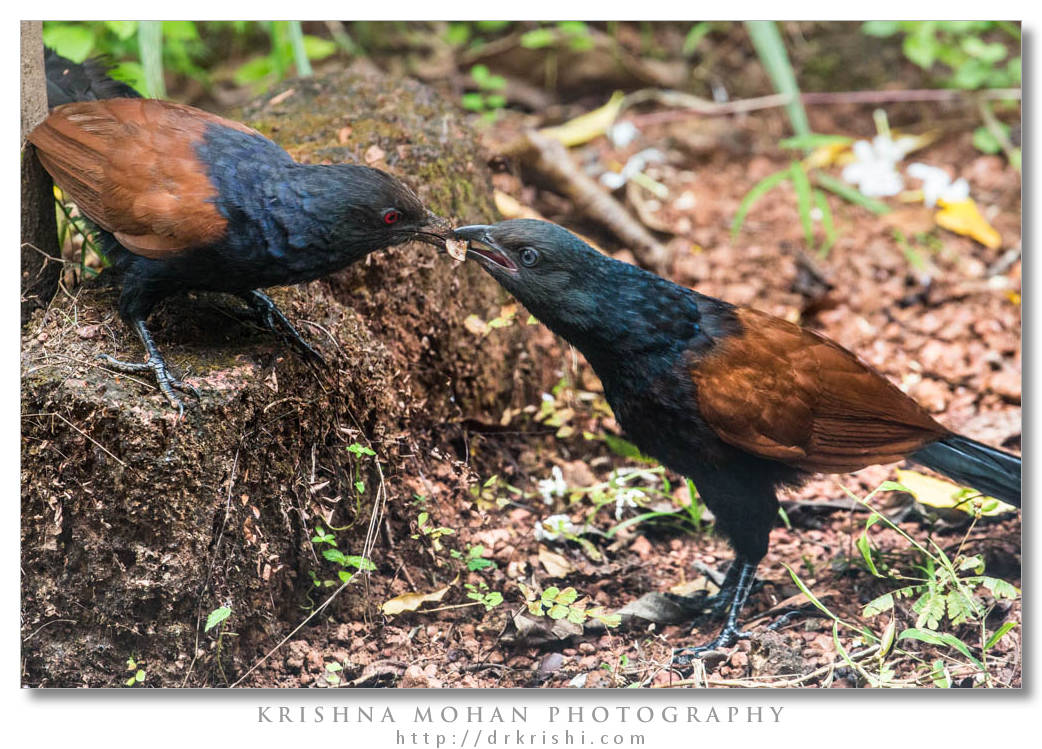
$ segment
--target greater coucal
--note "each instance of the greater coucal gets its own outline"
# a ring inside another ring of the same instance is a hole
[[[153,371],[161,391],[180,411],[183,407],[174,389],[195,391],[171,375],[146,326],[146,319],[160,299],[188,290],[229,292],[245,300],[269,329],[286,335],[308,358],[322,360],[260,288],[306,282],[337,271],[377,250],[416,239],[442,247],[450,225],[426,209],[417,196],[398,179],[381,170],[355,164],[315,165],[297,163],[282,147],[247,126],[186,105],[141,98],[129,87],[109,79],[98,62],[80,66],[49,52],[46,66],[50,104],[62,102],[28,137],[46,170],[98,230],[99,244],[122,277],[119,315],[140,337],[149,356],[145,363],[121,362],[105,355],[106,362],[125,372]]]
[[[682,663],[703,652],[731,645],[741,635],[737,621],[752,585],[757,564],[765,556],[778,508],[777,489],[797,485],[815,473],[843,473],[907,458],[1008,503],[1021,505],[1021,458],[950,432],[876,370],[822,335],[773,316],[702,295],[639,268],[604,256],[563,228],[543,221],[523,219],[458,228],[454,235],[469,242],[468,253],[535,316],[584,355],[602,381],[605,395],[624,431],[640,449],[673,470],[691,478],[716,520],[716,527],[730,540],[736,555],[711,610],[727,620],[717,638],[677,659]]]

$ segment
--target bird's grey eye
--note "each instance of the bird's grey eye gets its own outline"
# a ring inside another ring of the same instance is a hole
[[[525,247],[520,250],[519,257],[522,264],[527,267],[531,267],[537,264],[540,256],[538,251],[531,247]]]

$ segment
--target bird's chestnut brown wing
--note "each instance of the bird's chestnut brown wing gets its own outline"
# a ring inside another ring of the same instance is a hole
[[[212,201],[216,192],[194,150],[210,123],[253,133],[245,126],[187,106],[171,102],[143,99],[115,99],[73,103],[57,107],[29,136],[43,164],[59,186],[95,224],[112,233],[122,245],[134,253],[155,258],[209,245],[221,238],[227,225]]]
[[[809,471],[828,473],[849,472],[874,464],[894,462],[949,432],[882,375],[848,351],[820,335],[780,319],[749,309],[738,309],[742,332],[721,340],[691,368],[701,416],[723,441],[762,457],[775,459]]]

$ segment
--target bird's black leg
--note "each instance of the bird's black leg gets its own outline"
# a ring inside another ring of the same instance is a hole
[[[172,376],[163,358],[159,352],[142,318],[131,321],[131,325],[141,340],[149,357],[145,362],[124,362],[106,354],[101,354],[97,357],[103,360],[112,368],[128,374],[135,374],[147,371],[153,372],[160,390],[171,404],[178,409],[179,415],[183,415],[183,403],[174,390],[180,390],[191,394],[198,399],[200,395],[195,387]]]
[[[739,639],[745,639],[750,635],[738,628],[739,616],[751,590],[755,577],[756,564],[741,558],[737,558],[731,569],[736,571],[733,586],[728,586],[729,579],[725,579],[725,583],[718,596],[718,601],[714,601],[713,611],[722,611],[729,607],[724,625],[717,637],[707,644],[696,647],[684,648],[674,653],[674,664],[685,666],[704,653],[729,647]],[[729,592],[728,596],[724,596],[725,591]],[[730,569],[727,577],[731,577]]]
[[[265,326],[270,330],[291,343],[310,363],[322,365],[326,364],[325,359],[311,346],[304,340],[289,320],[278,308],[270,297],[258,290],[253,290],[240,295],[258,315]]]
[[[737,584],[741,566],[736,560],[728,567],[717,593],[712,595],[707,595],[705,591],[699,591],[693,595],[681,595],[669,593],[665,594],[670,600],[683,608],[692,612],[693,617],[705,615],[712,619],[719,620],[723,619],[730,607],[734,594],[734,589]]]

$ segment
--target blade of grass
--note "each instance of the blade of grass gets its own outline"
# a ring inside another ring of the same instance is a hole
[[[679,510],[666,512],[664,511],[655,511],[644,513],[621,522],[605,533],[606,537],[610,538],[626,527],[657,518],[670,518],[676,520],[683,520],[683,516]]]
[[[811,215],[812,200],[810,183],[807,175],[801,163],[797,161],[793,161],[790,166],[790,175],[796,195],[798,212],[808,250],[812,249],[814,245],[813,219]]]
[[[1017,626],[1017,623],[1012,621],[1007,621],[997,630],[989,638],[985,644],[983,650],[985,652],[989,650],[1007,633],[1012,629]]]
[[[803,136],[796,136],[780,140],[778,144],[780,147],[788,149],[811,150],[823,146],[837,144],[842,144],[844,145],[852,143],[854,139],[848,136],[811,133]]]
[[[915,639],[930,644],[947,646],[953,648],[969,659],[972,663],[982,671],[986,671],[983,665],[970,651],[967,645],[950,633],[942,632],[919,628],[910,628],[905,630],[899,635],[897,639]]]
[[[735,238],[739,232],[749,211],[757,200],[791,175],[788,168],[762,178],[743,198],[732,223],[731,232],[731,240]]]
[[[821,190],[814,190],[814,195],[816,206],[822,215],[822,225],[825,232],[825,238],[818,252],[819,256],[823,259],[827,256],[837,237],[833,215],[828,203],[827,198]]]
[[[762,64],[767,71],[777,91],[792,97],[790,103],[786,105],[787,111],[793,130],[797,136],[808,136],[811,132],[805,109],[799,97],[800,93],[794,72],[791,65],[780,33],[774,21],[746,21],[745,25]]]
[[[288,33],[293,52],[294,60],[298,75],[301,77],[309,77],[313,75],[313,70],[309,61],[305,47],[301,21],[288,21]]]
[[[158,21],[140,21],[138,33],[139,52],[148,96],[154,98],[166,98],[166,92],[163,72],[162,49],[162,23]]]
[[[867,197],[855,188],[830,175],[823,172],[818,171],[813,173],[813,179],[821,187],[837,195],[846,201],[864,208],[877,215],[884,215],[891,211],[890,207],[880,201]]]
[[[869,630],[849,623],[841,619],[823,604],[810,590],[795,571],[794,569],[783,563],[782,563],[790,575],[793,581],[813,605],[830,618],[836,623],[854,631],[865,638],[866,644],[878,642],[878,638]]]

